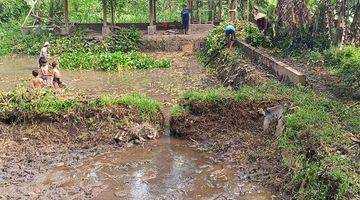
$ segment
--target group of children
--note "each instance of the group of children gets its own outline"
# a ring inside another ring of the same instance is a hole
[[[44,46],[41,50],[40,56],[39,59],[39,69],[33,70],[32,72],[33,78],[31,82],[31,87],[34,89],[48,87],[56,89],[61,88],[66,88],[67,84],[63,83],[60,79],[61,79],[60,69],[60,65],[58,61],[55,61],[51,63],[51,67],[49,67],[49,65],[48,61],[50,57],[48,53],[48,48],[51,44],[49,42],[45,42]]]

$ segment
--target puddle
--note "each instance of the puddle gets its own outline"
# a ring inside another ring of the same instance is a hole
[[[208,154],[189,147],[185,141],[165,136],[143,147],[138,146],[119,151],[105,153],[95,157],[87,159],[76,166],[59,166],[55,167],[44,174],[36,176],[32,182],[17,186],[17,190],[21,191],[32,198],[42,197],[43,198],[69,198],[114,199],[230,199],[271,199],[271,194],[263,192],[253,185],[245,185],[240,182],[231,164],[223,163],[213,163]],[[244,187],[251,188],[254,193],[242,195],[241,191]]]

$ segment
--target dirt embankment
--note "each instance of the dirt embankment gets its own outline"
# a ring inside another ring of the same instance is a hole
[[[215,58],[211,64],[211,68],[215,69],[215,74],[217,78],[221,81],[222,85],[226,86],[230,86],[233,88],[237,89],[244,85],[257,85],[266,81],[270,80],[273,76],[272,74],[266,71],[261,69],[253,64],[250,59],[246,58],[239,50],[235,49],[227,49],[223,52],[220,53],[222,54]]]
[[[189,110],[178,116],[171,118],[171,133],[176,136],[194,141],[199,147],[216,155],[219,161],[228,161],[236,163],[238,167],[238,176],[241,181],[246,182],[259,183],[266,187],[271,188],[278,192],[283,185],[288,169],[281,164],[281,152],[276,142],[278,135],[276,131],[282,116],[275,113],[269,113],[272,109],[266,109],[278,105],[278,103],[266,103],[230,102],[223,104],[218,104],[208,103],[201,101],[196,101],[188,104]]]
[[[73,166],[84,158],[92,157],[101,153],[135,144],[142,144],[147,140],[151,140],[159,137],[162,132],[163,124],[163,115],[159,112],[156,117],[150,120],[145,120],[143,115],[136,106],[131,106],[119,104],[98,106],[90,106],[89,102],[82,102],[80,108],[61,114],[42,113],[44,114],[23,112],[22,111],[12,112],[12,115],[1,115],[0,122],[0,198],[35,198],[47,191],[39,191],[16,186],[27,182],[31,182],[35,176],[43,174],[54,166]],[[91,192],[87,196],[92,196]]]

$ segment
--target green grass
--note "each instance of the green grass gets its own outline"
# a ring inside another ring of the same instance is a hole
[[[208,90],[198,91],[189,91],[185,92],[182,96],[182,99],[187,102],[196,101],[203,101],[211,103],[226,103],[229,99],[233,97],[233,92],[230,90],[226,88],[224,88],[220,87],[222,88],[206,89]]]
[[[131,94],[118,97],[114,97],[107,95],[103,95],[97,98],[91,98],[89,99],[81,95],[69,92],[64,94],[62,93],[57,93],[51,90],[32,91],[23,87],[17,87],[16,89],[8,93],[2,92],[0,94],[0,119],[6,119],[10,116],[15,116],[19,118],[19,120],[24,120],[33,119],[40,116],[54,117],[71,113],[81,112],[82,109],[103,108],[119,105],[135,107],[141,114],[144,120],[156,120],[160,112],[161,114],[161,104],[157,101],[139,94]]]
[[[215,104],[223,104],[230,101],[240,102],[251,102],[255,103],[266,102],[274,102],[283,101],[294,105],[291,109],[285,116],[285,130],[278,140],[278,145],[280,149],[290,153],[290,158],[284,157],[284,162],[292,171],[292,180],[288,185],[296,199],[327,199],[334,190],[334,199],[343,199],[360,193],[360,178],[356,171],[360,165],[358,161],[354,160],[350,155],[356,153],[354,149],[350,150],[349,148],[352,144],[349,135],[351,133],[355,135],[360,133],[360,105],[356,104],[351,106],[327,97],[315,94],[314,92],[305,88],[294,88],[282,85],[276,82],[269,82],[258,86],[244,86],[239,91],[234,91],[225,88],[211,89],[200,91],[192,91],[184,93],[182,97],[184,103],[173,108],[172,116],[176,117],[185,112],[190,102],[195,101],[202,101]],[[339,153],[339,149],[346,149],[349,153],[343,155]]]
[[[173,117],[177,117],[183,114],[186,110],[185,108],[177,104],[178,105],[173,106],[170,112],[170,115]]]

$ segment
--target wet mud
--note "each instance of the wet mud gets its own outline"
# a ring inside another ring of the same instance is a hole
[[[224,163],[219,164],[214,162],[208,154],[197,151],[195,148],[189,148],[185,141],[164,137],[143,147],[139,146],[125,150],[108,152],[94,157],[90,159],[86,159],[74,165],[59,165],[42,174],[37,175],[30,183],[20,183],[15,187],[10,185],[3,190],[2,195],[16,196],[45,199],[52,198],[77,198],[81,199],[85,198],[100,199],[201,199],[234,198],[242,192],[241,189],[247,188],[255,196],[264,196],[271,200],[270,194],[253,185],[245,185],[241,184],[236,176],[233,168],[230,164]],[[17,194],[10,192],[15,191]]]
[[[277,137],[283,129],[282,117],[285,107],[276,103],[266,102],[257,104],[245,102],[241,103],[235,102],[229,102],[225,104],[214,104],[198,101],[190,103],[188,112],[180,116],[174,117],[170,120],[171,126],[171,132],[174,136],[187,139],[193,141],[196,146],[214,155],[217,161],[234,163],[236,167],[238,176],[241,182],[253,183],[257,183],[267,188],[271,188],[271,192],[278,195],[276,198],[285,198],[284,194],[279,193],[287,177],[288,169],[281,164],[281,152],[276,143]]]
[[[59,133],[35,124],[34,129],[38,128],[47,138],[55,138],[54,142],[40,137],[38,141],[22,135],[14,138],[6,137],[1,138],[2,148],[8,152],[16,152],[16,154],[8,153],[2,154],[0,165],[0,199],[272,199],[276,198],[276,191],[261,182],[269,178],[271,171],[263,170],[262,165],[269,167],[277,161],[277,157],[271,157],[255,162],[245,155],[252,155],[256,161],[255,148],[272,140],[272,135],[254,137],[253,133],[261,132],[264,121],[251,120],[243,123],[248,133],[239,135],[240,127],[235,125],[240,121],[228,115],[223,115],[227,109],[217,110],[224,120],[208,117],[208,123],[203,123],[208,110],[201,110],[202,105],[194,106],[194,111],[200,111],[194,115],[188,115],[178,127],[185,123],[186,132],[197,131],[204,133],[202,142],[195,137],[189,137],[185,141],[166,136],[142,144],[133,139],[120,144],[113,139],[116,132],[106,129],[102,131],[110,133],[102,143],[96,137],[88,142],[73,140],[70,144],[68,138],[57,138],[60,134],[71,133],[68,128]],[[63,72],[63,81],[70,84],[70,89],[94,96],[106,93],[120,95],[133,92],[142,93],[163,102],[166,114],[169,108],[177,102],[181,92],[186,90],[217,86],[218,82],[207,76],[199,61],[191,54],[180,52],[157,52],[148,54],[170,60],[175,64],[170,69],[132,70],[109,73],[96,71]],[[0,62],[1,72],[0,89],[8,91],[20,84],[28,84],[31,78],[31,70],[36,68],[36,59],[24,57],[13,57]],[[248,110],[242,107],[244,116],[254,119],[263,118],[251,105]],[[214,120],[224,121],[227,116],[231,123],[225,123],[221,126],[214,126]],[[32,135],[32,129],[19,128],[19,132]],[[97,130],[86,131],[84,135],[97,135]],[[205,137],[213,137],[204,144]],[[55,137],[48,133],[56,133]],[[193,120],[198,123],[189,123]],[[264,162],[273,159],[272,162]]]

